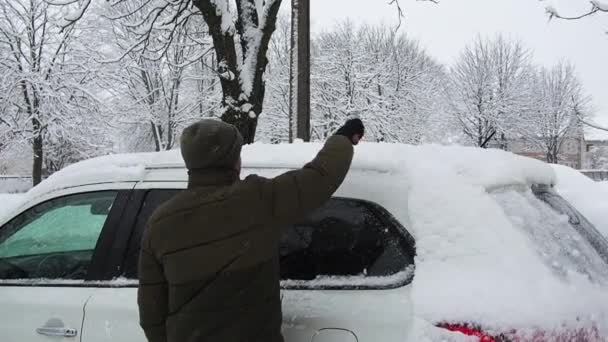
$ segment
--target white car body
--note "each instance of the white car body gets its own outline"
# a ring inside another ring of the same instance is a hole
[[[564,327],[568,332],[577,328],[566,325],[587,313],[594,318],[592,325],[604,335],[608,318],[608,297],[606,287],[577,278],[576,289],[570,281],[554,277],[524,233],[518,230],[497,203],[493,193],[502,189],[529,189],[534,183],[551,187],[556,177],[549,167],[539,162],[498,151],[483,151],[465,148],[426,147],[380,144],[363,144],[358,148],[352,170],[336,196],[373,202],[386,210],[416,239],[416,275],[411,283],[411,268],[387,277],[338,277],[283,283],[282,299],[284,314],[283,332],[287,342],[378,341],[389,342],[422,339],[412,329],[415,320],[422,320],[432,326],[442,323],[478,325],[496,335],[511,331],[554,331]],[[105,273],[101,280],[23,279],[0,280],[0,329],[6,342],[48,341],[48,334],[68,335],[75,333],[82,342],[146,341],[139,326],[136,298],[136,280],[120,278],[125,256],[112,254],[115,249],[128,254],[128,242],[115,237],[121,234],[117,227],[108,235],[106,222],[103,236],[111,236],[110,241],[97,241],[97,249],[103,247],[107,257],[94,266]],[[76,194],[115,189],[132,192],[132,197],[115,199],[122,205],[144,200],[136,197],[151,189],[184,189],[187,184],[187,174],[176,151],[165,153],[102,157],[70,166],[30,191],[20,206],[0,222],[0,239],[3,228],[22,212],[53,199]],[[304,164],[321,146],[313,144],[294,145],[255,145],[244,149],[244,171],[269,177]],[[569,302],[572,298],[560,298],[563,303],[552,303],[565,294],[577,294],[581,288],[586,291],[579,303]],[[463,335],[437,329],[430,340],[459,337]],[[120,219],[134,226],[136,218],[124,213]],[[549,337],[534,341],[553,341]]]

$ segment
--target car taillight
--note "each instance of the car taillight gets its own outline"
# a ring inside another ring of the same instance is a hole
[[[479,329],[471,326],[466,325],[452,324],[439,324],[438,327],[454,332],[459,332],[465,335],[478,337],[480,342],[498,342],[495,338],[485,333]]]

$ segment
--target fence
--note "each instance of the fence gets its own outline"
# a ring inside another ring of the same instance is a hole
[[[608,170],[582,170],[581,172],[586,176],[598,182],[601,181],[608,181]]]
[[[32,186],[32,178],[27,176],[18,176],[4,175],[0,175],[0,193],[23,193],[28,191]]]

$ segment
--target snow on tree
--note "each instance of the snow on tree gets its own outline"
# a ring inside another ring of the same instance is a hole
[[[458,120],[464,134],[477,146],[487,148],[493,141],[498,141],[503,144],[511,123],[516,120],[526,106],[527,86],[526,82],[530,71],[529,54],[520,42],[509,40],[499,35],[493,39],[478,37],[471,46],[467,46],[450,72],[450,83],[448,91],[451,112]]]
[[[129,6],[130,0],[108,0],[110,7],[127,9],[111,19],[126,21],[131,30],[137,37],[134,44],[125,52],[148,50],[161,53],[169,48],[176,38],[176,33],[181,27],[202,14],[206,27],[199,25],[199,31],[207,30],[212,39],[217,61],[216,71],[219,77],[223,95],[222,100],[222,120],[235,125],[243,135],[246,144],[254,141],[258,118],[262,112],[265,93],[265,84],[264,75],[268,62],[266,54],[271,37],[274,31],[279,10],[282,0],[144,0],[140,6]],[[71,18],[75,18],[90,5],[90,0],[66,0],[66,3],[78,3],[80,8]],[[144,13],[143,20],[138,13]],[[153,38],[160,34],[160,38]]]
[[[31,144],[33,155],[32,179],[35,185],[40,182],[45,171],[51,172],[67,163],[87,157],[108,146],[104,137],[95,135],[99,120],[100,104],[95,94],[101,79],[93,53],[90,27],[81,26],[74,23],[64,26],[64,20],[71,6],[55,6],[41,0],[17,1],[1,0],[0,5],[0,50],[3,81],[0,85],[0,101],[1,109],[0,130],[6,138],[1,145],[18,144],[24,141]]]
[[[333,30],[322,33],[313,40],[312,97],[313,114],[312,135],[314,139],[323,139],[334,132],[346,118],[359,117],[367,123],[366,139],[377,141],[419,143],[427,127],[428,118],[437,108],[443,75],[443,68],[425,53],[416,42],[384,26],[365,26],[358,28],[348,21],[336,26]]]
[[[268,68],[266,75],[266,81],[267,93],[265,97],[264,109],[264,115],[260,117],[257,136],[257,140],[272,143],[276,143],[293,141],[295,134],[290,109],[290,75],[291,27],[288,16],[281,15],[277,22],[277,28],[270,42],[268,56],[270,62]]]
[[[223,101],[224,111],[222,115],[222,120],[234,124],[241,132],[247,144],[254,141],[258,118],[263,110],[263,104],[266,90],[264,76],[268,63],[267,52],[270,41],[275,28],[279,10],[282,0],[235,0],[236,10],[236,21],[233,20],[228,0],[199,0],[195,4],[201,11],[209,28],[209,32],[213,39],[214,47],[219,64],[218,70],[223,91]]]
[[[594,15],[598,13],[608,13],[608,2],[601,0],[589,0],[590,5],[590,9],[582,13],[571,15],[566,15],[562,14],[556,6],[549,2],[545,7],[545,9],[550,18],[551,19],[555,18],[559,19],[570,20],[577,20]],[[543,0],[539,0],[542,1],[547,1]]]
[[[153,150],[158,151],[175,148],[177,138],[182,128],[198,118],[215,116],[214,110],[219,107],[216,88],[216,74],[209,71],[215,62],[210,49],[210,37],[199,28],[205,25],[199,17],[189,17],[169,32],[160,28],[148,31],[147,46],[137,46],[142,33],[130,23],[146,21],[146,12],[136,10],[146,4],[145,0],[134,0],[114,5],[111,16],[114,35],[113,39],[117,46],[113,49],[117,55],[114,64],[116,69],[117,91],[114,97],[117,104],[115,111],[123,114],[116,124],[127,129],[129,140],[125,149],[129,151]],[[121,18],[122,13],[132,13],[127,21]],[[149,141],[153,148],[141,143]]]
[[[565,143],[571,140],[577,141],[582,138],[582,125],[577,117],[587,117],[589,98],[584,95],[582,86],[576,75],[575,68],[570,64],[563,62],[549,69],[541,67],[533,77],[531,88],[530,104],[525,119],[521,121],[518,130],[524,139],[546,153],[546,160],[550,163],[558,163],[563,152]]]

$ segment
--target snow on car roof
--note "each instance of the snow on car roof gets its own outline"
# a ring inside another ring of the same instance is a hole
[[[463,176],[471,183],[489,188],[506,185],[539,183],[546,184],[553,184],[555,177],[553,170],[542,162],[498,150],[486,150],[464,147],[450,147],[434,145],[413,146],[398,144],[363,143],[357,147],[353,164],[354,169],[400,172],[423,165],[429,161],[442,161],[443,167],[451,169],[455,173]],[[116,182],[130,182],[144,180],[151,169],[167,167],[182,168],[184,164],[178,149],[165,152],[109,155],[80,162],[67,167],[51,176],[29,192],[29,197],[64,188],[89,184]],[[255,144],[243,147],[243,167],[248,168],[298,168],[312,159],[322,146],[320,143],[272,144]]]

